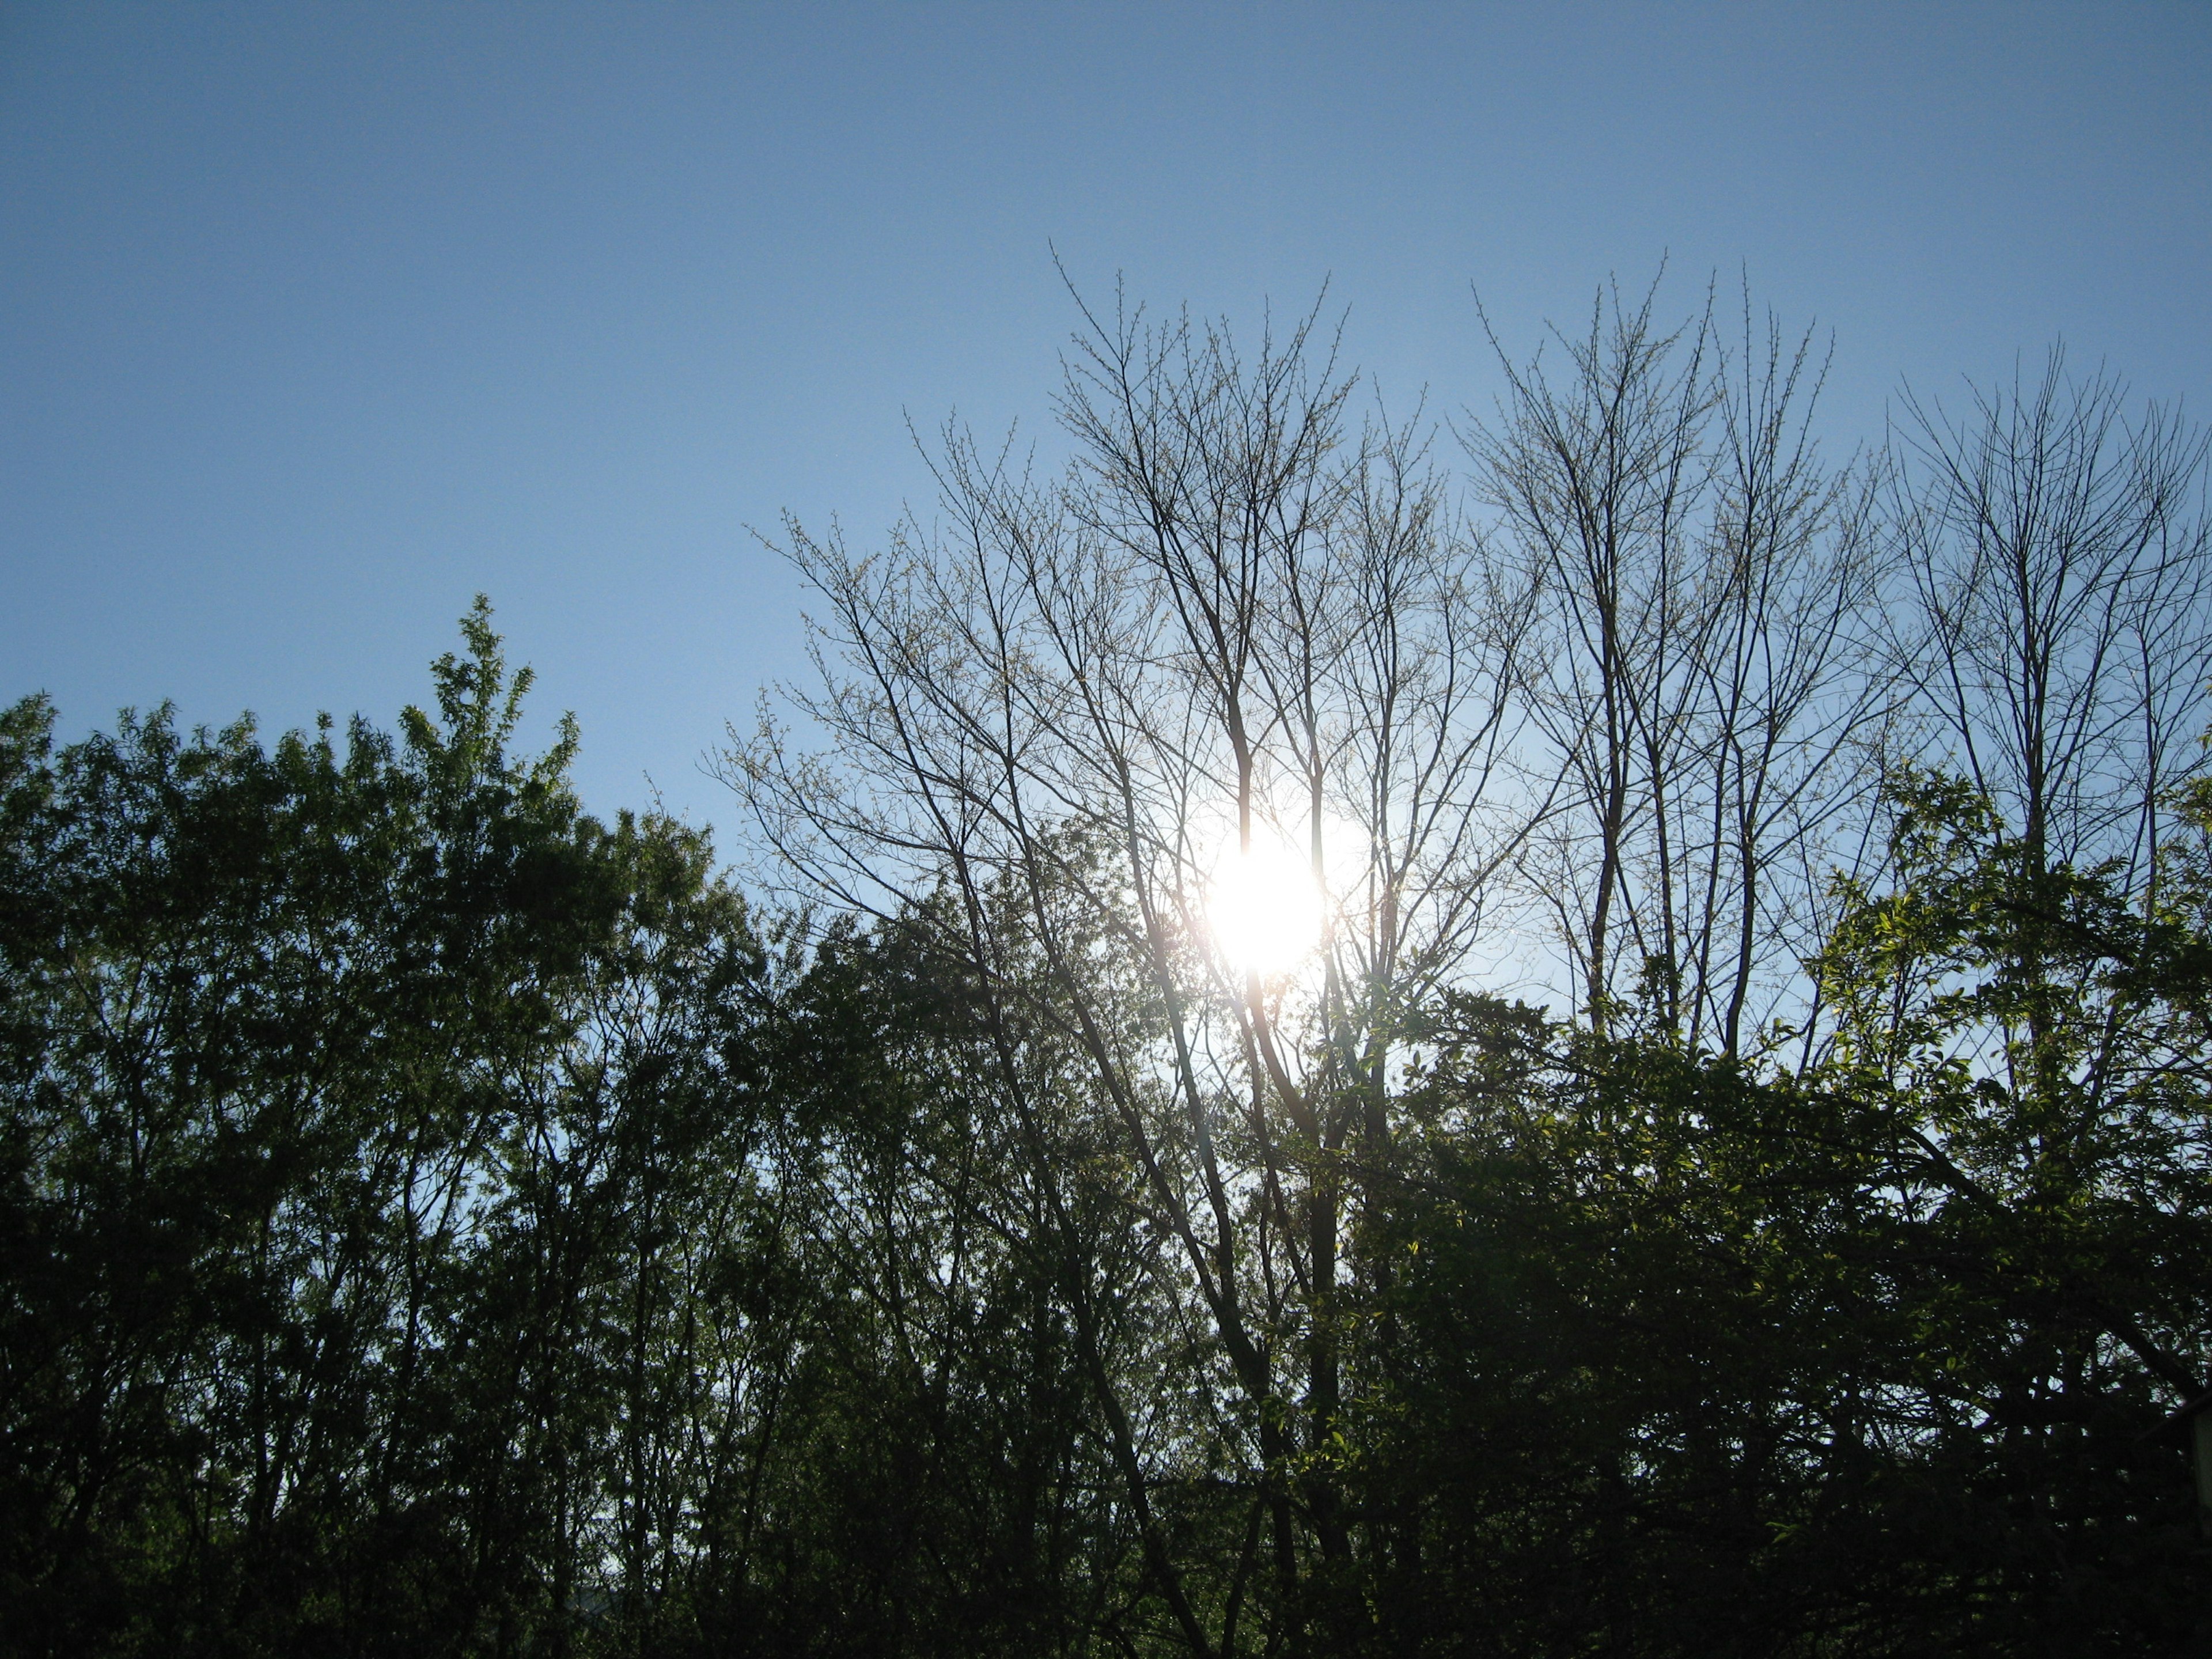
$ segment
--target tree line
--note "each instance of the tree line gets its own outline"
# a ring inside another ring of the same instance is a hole
[[[716,763],[744,810],[742,878],[684,823],[586,812],[568,779],[578,733],[515,753],[524,696],[481,599],[398,729],[182,732],[165,709],[65,745],[40,697],[0,720],[0,1645],[21,1653],[1911,1655],[2197,1651],[2212,1572],[2180,1408],[2212,1382],[2212,1177],[2206,1135],[2212,886],[2204,434],[2063,356],[1953,405],[1905,394],[1882,440],[1833,459],[1818,443],[1816,343],[1752,310],[1662,322],[1653,293],[1601,295],[1583,327],[1501,366],[1496,406],[1438,426],[1376,408],[1315,313],[1242,349],[1225,325],[1085,307],[1057,401],[1064,465],[948,428],[929,451],[939,500],[867,551],[790,523],[778,543],[814,587],[813,681],[784,694]]]

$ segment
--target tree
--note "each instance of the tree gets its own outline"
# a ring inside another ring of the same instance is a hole
[[[2204,729],[2212,660],[2204,611],[2212,593],[2212,529],[2200,511],[2208,434],[2154,402],[2130,418],[2125,383],[2101,371],[2081,380],[2069,374],[2063,348],[2052,348],[2039,379],[1990,390],[1970,386],[1971,412],[1958,417],[1907,392],[1891,495],[1894,563],[1906,574],[1894,659],[1912,690],[1933,756],[1970,778],[2021,839],[2031,873],[2065,863],[2084,870],[2118,858],[2131,886],[2153,882],[2174,782],[2194,767],[2189,744]]]
[[[436,665],[437,714],[407,711],[401,743],[356,721],[341,750],[328,727],[261,747],[249,722],[182,737],[166,709],[56,752],[51,708],[35,698],[8,712],[0,755],[4,904],[5,1391],[0,1391],[6,1643],[15,1652],[134,1650],[157,1633],[167,1650],[259,1651],[341,1641],[354,1647],[461,1651],[527,1630],[559,1633],[619,1506],[633,1562],[650,1536],[641,1397],[664,1325],[618,1318],[597,1271],[614,1239],[647,1249],[665,1224],[653,1162],[714,1121],[722,1139],[698,1170],[744,1161],[727,1071],[759,959],[735,896],[712,883],[702,842],[665,821],[604,827],[581,815],[564,779],[574,729],[535,762],[507,754],[528,673],[508,676],[483,605],[464,622],[466,651]],[[624,1420],[628,1478],[595,1463],[605,1410]]]
[[[1539,356],[1516,366],[1491,335],[1507,387],[1494,422],[1474,421],[1467,435],[1477,488],[1498,516],[1498,532],[1537,596],[1529,659],[1544,666],[1527,684],[1532,741],[1522,756],[1529,794],[1549,806],[1521,870],[1573,975],[1571,1002],[1601,1031],[1649,984],[1655,1015],[1692,1044],[1735,1054],[1779,1015],[1805,1024],[1802,959],[1819,944],[1826,860],[1865,814],[1873,755],[1891,696],[1872,653],[1872,499],[1860,468],[1826,466],[1811,432],[1825,366],[1812,359],[1810,332],[1790,341],[1771,313],[1757,329],[1747,292],[1740,342],[1728,346],[1708,309],[1671,331],[1655,319],[1657,282],[1632,306],[1615,289],[1597,296],[1587,335],[1556,337],[1568,361],[1556,377]]]
[[[1346,1152],[1388,1144],[1389,1080],[1405,1013],[1458,969],[1519,830],[1492,793],[1512,734],[1519,597],[1453,525],[1416,434],[1379,423],[1346,431],[1351,384],[1309,318],[1246,363],[1223,329],[1087,313],[1060,404],[1079,454],[1063,477],[1039,480],[950,432],[937,462],[948,529],[908,525],[884,556],[863,559],[791,526],[786,547],[829,605],[817,637],[824,690],[797,703],[829,739],[827,757],[800,755],[773,726],[731,755],[730,773],[805,888],[928,934],[987,999],[1004,1089],[1066,1260],[1069,1310],[1160,1597],[1190,1649],[1230,1651],[1254,1598],[1277,1635],[1298,1626],[1348,1568],[1352,1544],[1333,1469],[1345,1392],[1338,1340],[1353,1237]],[[1109,1123],[1125,1222],[1170,1243],[1174,1255],[1135,1285],[1098,1281],[1073,1222],[1086,1178],[1048,1157],[1056,1123]],[[1279,961],[1238,960],[1209,915],[1209,896],[1282,853],[1296,869],[1282,899],[1326,893],[1327,932]],[[1190,1344],[1173,1389],[1115,1376],[1104,1357],[1120,1304],[1157,1300]],[[1168,1502],[1217,1516],[1218,1559],[1178,1559]]]

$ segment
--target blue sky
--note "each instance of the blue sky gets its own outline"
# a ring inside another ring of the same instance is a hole
[[[1469,286],[1515,347],[1583,309],[1608,272],[1640,283],[1667,255],[1677,306],[1741,270],[1785,319],[1834,331],[1832,441],[1874,437],[1899,379],[1940,392],[2001,374],[2054,338],[2198,410],[2212,390],[2212,4],[1578,5],[0,6],[0,697],[47,690],[72,733],[167,696],[205,722],[252,708],[271,728],[416,700],[473,592],[491,593],[514,655],[539,669],[538,726],[572,707],[585,726],[580,782],[595,808],[645,803],[648,774],[672,809],[727,819],[696,759],[767,681],[799,672],[797,585],[748,532],[789,510],[868,541],[927,487],[906,423],[1043,422],[1073,313],[1051,251],[1081,286],[1256,320],[1264,304],[1301,310],[1328,280],[1351,353],[1395,403],[1486,406],[1493,387]]]

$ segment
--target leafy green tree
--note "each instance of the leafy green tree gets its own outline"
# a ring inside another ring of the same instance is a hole
[[[1638,1031],[1601,1039],[1480,999],[1455,1005],[1437,1026],[1437,1058],[1412,1098],[1425,1129],[1382,1235],[1400,1261],[1389,1353],[1379,1357],[1358,1452],[1376,1510],[1395,1517],[1377,1595],[1403,1641],[1442,1651],[1804,1654],[2186,1652],[2205,1639],[2204,1556],[2182,1450],[2160,1430],[2174,1400],[2199,1391],[2212,1319],[2212,1178],[2205,1150],[2205,786],[2181,803],[2195,837],[2170,845],[2156,896],[2127,892],[2118,869],[2036,868],[1984,798],[1956,780],[1904,775],[1892,787],[1891,882],[1880,892],[1846,884],[1821,977],[1841,1030],[1831,1060],[1802,1076],[1753,1071],[1686,1048],[1660,1013]]]
[[[57,752],[45,703],[20,703],[4,721],[4,908],[5,1394],[0,1395],[8,1642],[18,1650],[477,1648],[488,1633],[562,1621],[605,1498],[581,1503],[566,1454],[623,1376],[578,1393],[561,1367],[601,1367],[626,1342],[633,1395],[651,1332],[577,1329],[579,1209],[544,1206],[550,1169],[568,1180],[615,1156],[601,1142],[651,1149],[623,1178],[648,1187],[664,1119],[702,1115],[701,1073],[741,1093],[730,1054],[750,1007],[726,989],[757,975],[760,957],[735,896],[713,884],[701,838],[661,821],[603,827],[580,813],[565,780],[574,730],[534,762],[508,756],[528,672],[508,678],[483,605],[464,622],[465,652],[436,664],[437,712],[408,711],[398,743],[363,724],[259,744],[250,723],[182,736],[165,709]],[[619,1135],[590,1114],[611,1099],[632,1107]],[[720,1048],[690,1041],[718,1018]]]

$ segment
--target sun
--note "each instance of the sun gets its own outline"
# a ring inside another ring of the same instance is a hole
[[[1295,970],[1322,943],[1326,908],[1309,862],[1273,837],[1255,834],[1249,851],[1228,848],[1219,860],[1206,891],[1206,915],[1214,945],[1232,968],[1273,979]]]

